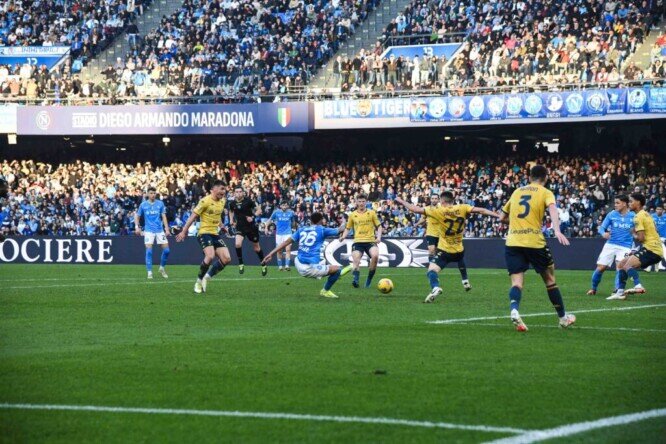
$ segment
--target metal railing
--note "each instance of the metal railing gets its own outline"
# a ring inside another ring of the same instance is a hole
[[[441,36],[434,34],[422,34],[406,35],[388,36],[381,42],[383,49],[392,46],[419,45],[424,44],[458,43],[462,42],[468,34],[465,32],[454,32],[450,33],[446,33]]]
[[[512,85],[488,87],[416,90],[370,91],[343,92],[338,88],[325,88],[295,87],[290,92],[283,94],[257,95],[250,96],[241,94],[189,96],[139,97],[132,96],[122,97],[81,97],[61,98],[50,96],[39,98],[15,97],[0,97],[0,106],[5,105],[77,106],[82,105],[146,105],[169,104],[194,104],[259,103],[305,101],[318,101],[330,99],[366,99],[399,98],[421,96],[453,96],[476,95],[505,94],[539,92],[580,91],[590,89],[599,89],[641,87],[646,88],[666,86],[666,78],[627,80],[605,83],[598,82],[533,85]]]

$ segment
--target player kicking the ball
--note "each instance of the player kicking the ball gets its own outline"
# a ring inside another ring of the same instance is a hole
[[[153,265],[153,246],[155,242],[162,247],[162,253],[160,263],[159,272],[164,278],[168,278],[165,268],[170,251],[167,237],[169,234],[168,222],[164,203],[160,200],[156,200],[156,189],[152,187],[148,189],[148,199],[143,201],[140,205],[138,210],[135,214],[135,231],[138,236],[143,235],[146,249],[145,254],[145,261],[148,279],[153,279],[152,267]],[[144,228],[142,232],[140,224],[140,218],[142,215],[144,219]]]
[[[323,228],[324,216],[320,213],[312,213],[310,226],[302,227],[265,256],[262,264],[268,263],[274,254],[284,249],[294,243],[298,243],[298,254],[294,264],[300,276],[321,279],[322,277],[329,276],[319,295],[329,298],[339,298],[330,289],[340,277],[345,275],[351,270],[351,266],[341,268],[340,266],[321,263],[321,249],[326,238],[336,236],[344,230],[344,224],[337,228]]]
[[[626,294],[625,290],[629,270],[641,268],[644,269],[660,263],[664,259],[662,245],[654,220],[644,209],[646,200],[645,196],[639,193],[631,194],[629,203],[630,209],[636,213],[634,220],[634,240],[641,245],[638,251],[632,253],[621,261],[619,265],[620,273],[620,282],[618,291],[614,294],[607,298],[607,300],[626,300]]]
[[[204,255],[194,288],[194,293],[201,293],[206,291],[208,281],[227,266],[231,262],[229,251],[218,230],[223,227],[222,216],[226,204],[224,182],[215,180],[211,188],[210,194],[201,199],[189,217],[182,230],[176,237],[177,242],[182,242],[187,235],[188,230],[197,218],[201,219],[197,238],[202,248]],[[213,262],[216,256],[218,261]]]
[[[509,293],[511,320],[517,331],[524,332],[529,330],[520,317],[519,310],[525,273],[531,264],[537,273],[541,275],[547,290],[548,296],[559,317],[559,327],[566,328],[575,323],[576,319],[573,314],[566,314],[561,294],[555,280],[554,262],[542,232],[542,225],[546,208],[550,215],[555,236],[562,245],[569,245],[568,239],[561,233],[558,213],[553,193],[544,187],[548,173],[545,167],[536,164],[530,171],[531,183],[515,190],[508,201],[502,209],[503,213],[500,221],[509,221],[509,231],[506,239],[505,256],[512,286]]]
[[[430,219],[437,221],[441,227],[440,234],[435,255],[431,257],[427,275],[430,283],[431,289],[424,302],[429,303],[434,302],[435,298],[443,292],[442,288],[440,287],[438,273],[450,263],[454,262],[458,263],[462,279],[463,286],[467,292],[471,287],[469,283],[467,272],[464,262],[463,234],[467,218],[474,213],[500,218],[498,214],[489,210],[464,204],[455,205],[453,192],[445,191],[441,193],[441,206],[433,207],[421,207],[411,204],[400,198],[396,198],[395,202],[399,203],[412,212],[419,214],[424,214]]]

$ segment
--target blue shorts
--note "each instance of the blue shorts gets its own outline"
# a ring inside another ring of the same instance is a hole
[[[362,254],[364,253],[370,256],[370,249],[377,246],[375,242],[354,242],[352,246],[352,251],[357,251],[361,253]]]
[[[444,269],[450,263],[454,262],[458,263],[464,259],[464,252],[454,253],[450,253],[440,249],[437,249],[434,257],[431,258],[430,263],[437,265],[439,268]]]
[[[531,264],[537,273],[541,274],[548,268],[554,264],[551,252],[547,246],[542,248],[535,248],[519,247],[505,246],[505,255],[506,263],[509,274],[523,273],[528,270]]]

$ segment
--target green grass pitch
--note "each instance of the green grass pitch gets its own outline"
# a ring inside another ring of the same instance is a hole
[[[156,273],[155,281],[147,281],[142,266],[37,266],[1,265],[0,276],[0,404],[65,405],[278,413],[430,421],[452,424],[535,430],[666,407],[666,274],[640,274],[648,293],[622,302],[605,300],[613,286],[613,273],[605,274],[599,297],[585,296],[591,272],[558,271],[558,280],[568,310],[577,314],[577,325],[568,331],[557,328],[557,320],[538,275],[528,273],[520,313],[554,313],[546,316],[524,317],[530,331],[518,334],[506,318],[438,324],[427,321],[508,316],[508,278],[503,270],[469,270],[473,291],[465,294],[456,269],[447,269],[441,276],[444,293],[433,305],[421,303],[429,290],[424,269],[380,269],[374,281],[387,276],[396,284],[393,293],[381,296],[376,289],[352,289],[348,275],[333,288],[340,300],[329,300],[317,296],[323,282],[271,269],[267,278],[261,278],[259,269],[250,267],[242,276],[231,266],[212,282],[203,297],[192,292],[197,267],[170,267],[168,283]],[[32,410],[11,408],[0,406],[0,440],[6,442],[433,442],[479,442],[516,436],[510,432],[389,424],[292,418],[208,416],[97,411]],[[662,417],[589,431],[566,438],[568,442],[664,442],[666,419]],[[649,305],[654,307],[634,310],[605,310]]]

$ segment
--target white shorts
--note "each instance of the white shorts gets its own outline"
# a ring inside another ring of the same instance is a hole
[[[329,267],[326,263],[312,264],[303,264],[296,258],[294,262],[297,270],[300,275],[304,277],[315,278],[320,279],[328,275],[329,271]]]
[[[167,238],[164,232],[154,233],[148,232],[144,232],[144,244],[153,246],[155,242],[160,245],[168,244]]]
[[[286,240],[291,238],[291,235],[288,234],[284,235],[277,235],[276,233],[275,237],[276,241],[276,246],[281,244],[286,241]]]
[[[608,267],[612,267],[616,261],[620,261],[624,259],[625,255],[632,250],[629,248],[620,246],[606,242],[597,260],[597,264],[604,265]]]

